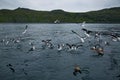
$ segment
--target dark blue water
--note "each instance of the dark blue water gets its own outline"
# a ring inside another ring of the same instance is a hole
[[[106,45],[102,44],[102,47],[104,47],[104,55],[102,56],[96,56],[96,53],[90,49],[91,47],[89,41],[94,42],[94,40],[92,34],[90,38],[85,40],[85,43],[81,43],[80,39],[74,34],[70,31],[72,30],[76,31],[78,33],[82,36],[84,36],[83,32],[81,28],[80,24],[0,24],[0,76],[0,80],[120,80],[120,77],[118,77],[120,74],[120,41],[115,42],[111,40],[111,36],[109,35],[102,35],[102,40],[105,40],[111,43],[110,44],[109,46],[104,46]],[[115,32],[120,34],[120,24],[86,24],[85,27],[90,30],[94,31]],[[67,44],[65,43],[74,44],[78,44],[83,45],[83,46],[76,50],[71,51],[67,50],[63,50],[60,52],[58,52],[57,47],[58,44]],[[55,48],[51,49],[48,48],[42,49],[43,42],[41,41],[47,39],[51,39],[51,42]],[[79,74],[76,76],[73,75],[74,67],[75,64],[79,65],[82,70],[83,68],[82,74]],[[30,42],[31,42],[35,45],[36,49],[33,51],[28,52],[31,47]],[[18,39],[21,38],[20,42],[16,43],[13,43],[12,39]],[[27,33],[23,34],[22,33],[24,30],[26,25],[28,25]],[[10,69],[10,68],[14,69],[14,71]]]

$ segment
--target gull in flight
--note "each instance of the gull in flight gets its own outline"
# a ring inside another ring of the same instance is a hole
[[[83,44],[85,41],[84,39],[86,39],[86,37],[82,38],[84,37],[82,37],[76,32],[72,30],[71,31],[75,34],[76,34],[79,39],[80,39]]]
[[[21,33],[24,34],[28,31],[27,30],[28,26],[26,24],[25,30]]]

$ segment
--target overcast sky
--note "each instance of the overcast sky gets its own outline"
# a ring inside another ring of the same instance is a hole
[[[14,9],[20,7],[24,8],[28,8],[37,10],[41,10],[48,11],[56,9],[62,9],[66,11],[73,12],[85,12],[89,11],[98,10],[106,8],[115,7],[120,7],[120,0],[0,0],[0,9]]]

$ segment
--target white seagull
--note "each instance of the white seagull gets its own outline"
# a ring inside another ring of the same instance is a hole
[[[28,26],[26,24],[25,30],[21,33],[24,34],[28,31],[27,30]]]
[[[84,39],[86,39],[86,37],[82,38],[84,37],[82,37],[76,32],[72,30],[71,31],[75,34],[76,34],[79,39],[80,39],[83,44],[85,41]]]

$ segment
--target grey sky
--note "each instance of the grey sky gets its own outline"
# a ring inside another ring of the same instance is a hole
[[[48,11],[56,9],[62,9],[66,11],[73,12],[83,12],[97,10],[105,8],[116,7],[120,7],[120,0],[0,0],[0,9],[14,9],[18,7],[28,8],[38,10],[43,10]]]

